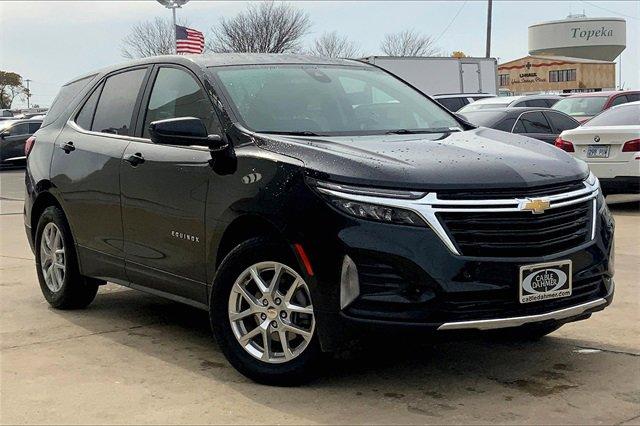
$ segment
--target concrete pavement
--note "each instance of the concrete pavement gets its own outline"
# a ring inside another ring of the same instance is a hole
[[[588,320],[568,325],[538,343],[510,344],[479,340],[425,344],[410,342],[361,351],[348,360],[336,360],[327,374],[308,386],[297,388],[272,388],[251,383],[229,366],[210,334],[205,312],[111,284],[102,287],[94,303],[84,311],[57,311],[49,308],[39,290],[32,255],[25,238],[22,222],[22,171],[0,172],[0,423],[118,424],[129,423],[220,423],[247,424],[301,423],[522,424],[557,423],[582,424],[605,423],[640,424],[640,281],[640,214],[637,204],[611,205],[617,220],[616,249],[616,297],[612,306]]]

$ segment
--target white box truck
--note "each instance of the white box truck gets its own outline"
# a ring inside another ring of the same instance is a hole
[[[386,70],[411,84],[428,95],[467,93],[485,93],[498,95],[497,59],[493,58],[477,58],[469,57],[461,58],[439,57],[406,57],[372,56],[361,60]]]

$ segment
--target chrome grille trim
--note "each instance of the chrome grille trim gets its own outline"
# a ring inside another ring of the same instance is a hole
[[[552,209],[586,202],[592,199],[592,219],[591,240],[595,239],[596,209],[596,198],[601,190],[597,178],[592,185],[585,179],[583,189],[547,196],[539,196],[528,198],[518,198],[483,200],[439,200],[436,192],[431,192],[418,199],[404,199],[354,194],[324,187],[316,187],[317,191],[331,196],[353,201],[411,210],[420,216],[453,254],[461,255],[436,215],[440,212],[479,213],[493,212],[498,213],[522,211],[522,205],[532,198],[549,200],[550,204],[548,209]]]

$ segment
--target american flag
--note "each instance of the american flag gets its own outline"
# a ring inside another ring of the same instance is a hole
[[[204,34],[196,30],[181,26],[176,25],[176,49],[177,53],[202,53],[204,49]]]

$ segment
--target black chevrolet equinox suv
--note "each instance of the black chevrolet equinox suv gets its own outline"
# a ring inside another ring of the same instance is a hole
[[[468,124],[405,82],[367,63],[292,55],[224,54],[150,57],[81,76],[62,87],[41,128],[27,143],[25,222],[27,236],[34,251],[40,288],[50,305],[61,310],[89,306],[101,284],[112,282],[208,310],[215,337],[231,365],[257,382],[292,385],[309,379],[318,371],[323,352],[331,352],[364,334],[383,332],[452,335],[449,330],[503,330],[499,333],[536,337],[550,333],[566,322],[584,319],[611,303],[613,295],[613,220],[601,193],[597,179],[583,162],[550,145],[525,137]]]

